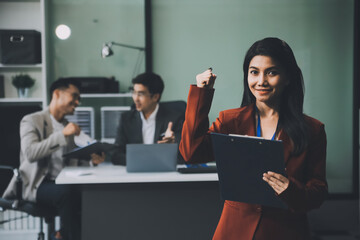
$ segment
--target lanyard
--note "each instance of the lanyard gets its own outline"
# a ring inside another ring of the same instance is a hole
[[[258,120],[257,127],[257,137],[261,137],[261,130],[260,119],[260,115],[258,110],[256,107],[257,116]],[[275,140],[276,130],[272,138],[271,139],[271,140]]]

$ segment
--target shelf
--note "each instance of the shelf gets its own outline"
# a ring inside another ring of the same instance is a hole
[[[130,93],[102,93],[100,94],[81,94],[81,98],[121,98],[132,97],[132,94]]]
[[[26,2],[40,2],[40,0],[0,0],[0,2],[21,2],[19,3]]]
[[[41,103],[43,102],[43,99],[41,98],[0,98],[0,103],[29,103],[33,102],[38,103],[36,102]]]
[[[42,65],[41,63],[39,64],[17,64],[19,65],[14,64],[4,65],[5,64],[0,64],[0,70],[8,70],[27,69],[31,70],[32,69],[36,70],[40,70],[42,69]]]

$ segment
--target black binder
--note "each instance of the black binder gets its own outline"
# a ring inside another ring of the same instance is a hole
[[[63,154],[63,157],[70,158],[74,158],[89,159],[92,157],[90,156],[92,153],[96,153],[101,154],[101,152],[106,152],[114,149],[119,146],[115,144],[96,142],[94,143],[93,143],[83,147],[75,148],[71,151],[67,153]]]
[[[282,141],[261,139],[263,138],[236,135],[230,135],[215,133],[211,133],[214,154],[217,166],[221,195],[224,200],[229,200],[249,203],[280,208],[287,208],[286,204],[276,195],[274,190],[262,178],[264,173],[268,171],[272,171],[286,176],[285,172],[284,153]]]

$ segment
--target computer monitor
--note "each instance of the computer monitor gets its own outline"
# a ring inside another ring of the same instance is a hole
[[[78,124],[82,131],[88,135],[92,138],[95,138],[94,121],[94,108],[92,107],[77,107],[73,115],[66,115],[65,118],[70,122],[72,122]]]
[[[130,106],[105,106],[107,107],[102,107],[100,108],[101,114],[101,141],[103,142],[114,143],[116,137],[117,129],[120,123],[120,117],[123,112],[128,111],[130,110]]]

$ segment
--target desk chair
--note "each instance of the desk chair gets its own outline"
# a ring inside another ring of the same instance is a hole
[[[11,174],[4,174],[5,171],[10,172],[12,171],[16,178],[16,199],[8,199],[0,198],[0,211],[12,210],[17,211],[23,212],[35,217],[40,217],[40,231],[38,234],[38,240],[45,240],[45,235],[43,231],[43,219],[47,223],[48,229],[48,235],[47,239],[50,240],[50,234],[54,232],[55,227],[54,222],[55,224],[55,216],[57,215],[56,210],[48,207],[42,206],[37,203],[27,201],[22,199],[22,181],[20,173],[17,168],[10,166],[4,165],[0,165],[0,172],[1,172],[0,176],[8,176],[7,182],[10,183],[12,176]],[[5,220],[0,222],[0,224],[12,221],[17,219],[11,219]],[[1,195],[5,190],[4,186],[0,191]]]
[[[26,201],[22,199],[22,180],[18,169],[19,165],[20,139],[19,131],[20,125],[20,120],[27,114],[38,111],[42,109],[41,104],[28,104],[30,105],[0,106],[0,129],[1,134],[0,143],[0,151],[1,155],[0,164],[0,211],[13,210],[26,213],[35,217],[40,217],[40,231],[38,235],[38,240],[45,240],[43,229],[43,219],[48,225],[48,239],[50,240],[50,235],[54,230],[54,222],[56,214],[55,209],[50,209],[33,202]],[[17,195],[15,199],[7,199],[1,198],[13,175],[15,175],[17,179]],[[0,221],[0,224],[2,224],[16,219]]]
[[[161,105],[167,108],[169,108],[175,111],[184,113],[185,114],[186,107],[187,105],[185,101],[179,100],[178,101],[174,101],[160,102]]]

